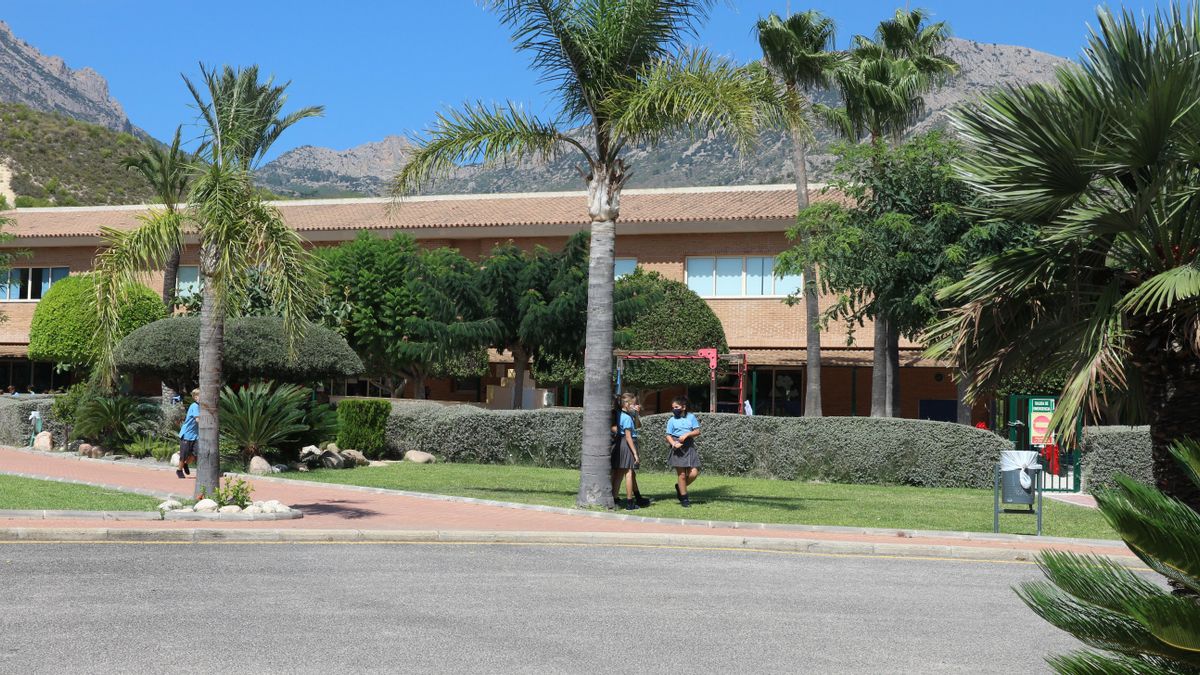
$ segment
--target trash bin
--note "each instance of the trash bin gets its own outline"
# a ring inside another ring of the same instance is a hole
[[[1040,470],[1039,455],[1038,451],[1002,451],[1000,460],[1001,484],[1001,501],[1005,504],[1014,504],[1033,505]]]

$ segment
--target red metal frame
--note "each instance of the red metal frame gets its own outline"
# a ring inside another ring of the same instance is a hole
[[[745,353],[736,353],[720,354],[716,348],[702,348],[695,352],[667,351],[615,351],[617,374],[617,394],[621,393],[622,374],[625,360],[702,360],[708,362],[710,381],[710,412],[716,413],[718,394],[721,390],[738,392],[737,407],[737,414],[744,414],[745,388],[745,377],[748,370],[747,358]],[[717,371],[722,361],[730,363],[736,368],[737,386],[719,387],[717,383]]]

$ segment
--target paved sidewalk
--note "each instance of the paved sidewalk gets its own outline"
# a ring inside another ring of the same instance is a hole
[[[982,557],[1028,560],[1039,550],[1052,549],[1121,557],[1132,556],[1122,543],[1003,535],[860,530],[856,528],[752,529],[671,521],[645,522],[634,519],[512,507],[429,496],[374,491],[299,481],[267,480],[250,477],[256,499],[276,499],[302,511],[305,518],[290,521],[205,523],[204,530],[196,530],[194,522],[168,521],[39,520],[38,533],[49,529],[93,530],[111,533],[122,529],[155,530],[187,530],[186,540],[205,539],[196,532],[262,530],[264,539],[294,531],[298,538],[304,530],[321,538],[335,537],[340,530],[350,539],[377,539],[409,533],[424,538],[461,540],[496,533],[519,533],[525,538],[552,541],[557,532],[564,543],[585,540],[620,542],[623,533],[630,542],[652,541],[647,535],[666,535],[661,542],[684,545],[690,535],[712,547],[724,540],[744,547],[749,539],[760,541],[784,540],[824,544],[828,552],[844,551],[966,557],[974,550]],[[178,479],[172,469],[33,453],[0,446],[0,472],[61,479],[119,488],[191,496],[194,478]],[[0,530],[11,533],[29,529],[30,521],[0,518]]]

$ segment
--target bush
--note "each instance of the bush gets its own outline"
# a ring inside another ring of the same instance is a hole
[[[1000,451],[1012,448],[1009,442],[989,432],[961,425],[919,420],[853,417],[805,418],[748,417],[726,414],[699,414],[703,432],[697,442],[705,470],[721,474],[865,484],[895,484],[934,487],[990,488]],[[411,450],[434,452],[449,462],[529,464],[552,467],[578,467],[583,412],[577,410],[489,411],[467,406],[439,406],[435,404],[396,403],[388,420],[388,446],[395,453]],[[663,432],[668,415],[653,415],[643,420],[641,461],[645,469],[665,470],[668,451]]]
[[[386,450],[386,429],[391,407],[387,401],[375,400],[347,399],[340,402],[337,407],[338,415],[338,427],[337,444],[341,448],[358,450],[368,457],[377,458],[383,455]]]
[[[1152,448],[1149,427],[1108,426],[1104,427],[1088,427],[1083,434],[1083,451],[1081,469],[1084,489],[1090,492],[1100,489],[1117,488],[1116,475],[1124,474],[1139,482],[1150,486],[1154,485],[1152,470]]]
[[[121,450],[138,436],[150,432],[158,421],[159,409],[157,405],[143,399],[120,396],[89,398],[77,410],[76,417],[75,434],[79,437],[113,451]]]
[[[307,431],[301,433],[294,444],[299,448],[312,445],[318,446],[337,439],[339,427],[338,413],[332,405],[318,403],[310,398],[304,406],[303,423],[308,427]],[[288,459],[295,459],[289,455]]]
[[[32,360],[57,362],[80,366],[92,364],[97,356],[96,336],[98,331],[98,320],[95,302],[96,284],[93,274],[82,274],[67,277],[53,284],[35,308],[30,326],[29,341],[29,355]],[[123,336],[140,327],[166,317],[166,310],[160,297],[150,289],[140,284],[130,288],[128,297],[119,310],[119,335]]]
[[[64,394],[55,396],[51,409],[51,415],[56,422],[68,427],[74,427],[76,420],[76,415],[79,408],[84,402],[100,395],[98,386],[90,380],[71,385]]]
[[[303,423],[304,413],[303,406],[308,397],[308,392],[302,388],[291,384],[275,385],[269,382],[253,384],[235,391],[227,386],[220,394],[220,413],[221,435],[241,449],[246,458],[261,454],[268,448],[274,448],[292,441],[309,427]]]
[[[158,445],[158,441],[149,435],[140,435],[134,439],[125,446],[125,452],[130,456],[136,458],[142,458],[153,455]]]
[[[246,317],[227,320],[224,339],[223,360],[224,375],[230,382],[269,379],[287,382],[309,382],[334,377],[351,377],[363,372],[362,363],[340,335],[324,327],[310,324],[298,346],[294,359],[290,358],[282,319],[275,317]],[[124,372],[160,378],[178,390],[197,380],[200,326],[198,317],[171,317],[139,328],[124,338],[117,347],[116,366]]]

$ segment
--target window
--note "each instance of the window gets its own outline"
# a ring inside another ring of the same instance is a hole
[[[688,287],[702,297],[787,296],[802,287],[801,275],[787,275],[780,277],[775,274],[774,257],[752,257],[730,256],[726,257],[689,257],[686,261],[686,282]]]
[[[614,261],[614,278],[618,279],[622,277],[633,273],[637,266],[637,262],[636,258],[616,258]]]
[[[40,300],[53,284],[69,276],[69,267],[36,267],[34,268],[12,268],[7,274],[7,281],[0,292],[0,300]],[[4,278],[0,276],[0,282]]]
[[[179,296],[187,296],[199,293],[200,289],[200,283],[198,266],[190,265],[182,265],[178,268],[176,289]]]

